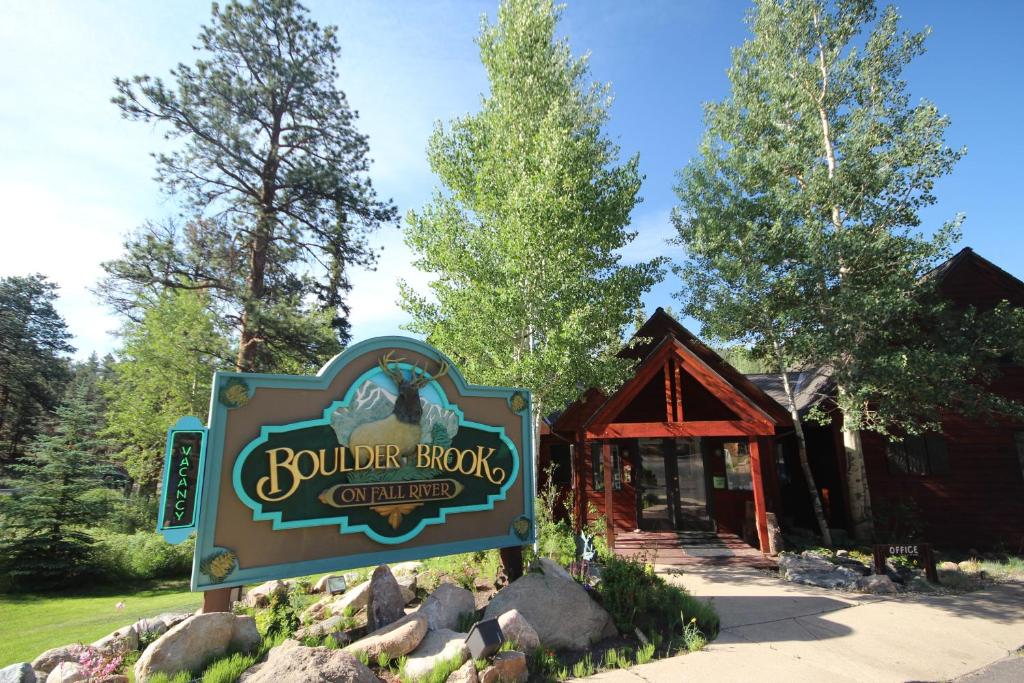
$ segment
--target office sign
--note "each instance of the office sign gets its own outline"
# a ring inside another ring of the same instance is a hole
[[[468,385],[450,361],[428,345],[405,337],[384,337],[357,344],[328,363],[315,377],[222,373],[215,375],[192,589],[203,590],[300,575],[459,552],[520,545],[533,542],[533,483],[529,395],[525,390]]]

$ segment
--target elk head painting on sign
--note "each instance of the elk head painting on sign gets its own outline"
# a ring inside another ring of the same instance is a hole
[[[192,584],[194,591],[418,558],[531,543],[534,537],[533,494],[529,394],[525,390],[468,385],[448,359],[424,342],[400,337],[383,337],[356,344],[324,366],[315,378],[218,372],[214,380]]]

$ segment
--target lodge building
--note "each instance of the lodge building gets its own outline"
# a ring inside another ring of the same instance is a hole
[[[766,551],[769,547],[769,512],[786,528],[816,529],[808,488],[797,458],[793,423],[786,408],[780,375],[743,375],[660,307],[634,335],[644,342],[626,346],[619,355],[636,361],[631,377],[609,397],[592,388],[559,414],[549,417],[542,427],[540,465],[554,465],[554,484],[575,494],[576,514],[606,517],[610,542],[618,546],[634,532],[689,532],[734,536]],[[877,536],[889,539],[915,536],[942,548],[1004,548],[1012,553],[1024,551],[1024,424],[1004,419],[988,420],[945,414],[941,433],[891,442],[872,432],[862,432],[862,445]],[[956,305],[988,309],[1003,301],[1024,307],[1024,283],[967,248],[929,274],[937,279],[940,292]],[[849,532],[845,455],[839,421],[835,415],[827,426],[804,421],[810,464],[830,528]],[[830,396],[829,377],[822,372],[789,373],[801,416]],[[1013,399],[1024,400],[1024,368],[1007,365],[992,388]]]

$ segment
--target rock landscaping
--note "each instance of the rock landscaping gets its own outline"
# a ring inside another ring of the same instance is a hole
[[[871,557],[841,549],[833,552],[824,549],[818,549],[795,553],[782,552],[778,557],[779,576],[788,581],[827,588],[883,595],[891,595],[910,592],[919,593],[943,592],[970,590],[980,587],[985,577],[977,562],[968,560],[960,563],[942,562],[937,564],[939,584],[930,583],[925,576],[924,570],[912,567],[904,563],[896,564],[891,559],[886,560],[886,574],[874,574]]]
[[[74,683],[78,682],[127,683],[129,672],[137,683],[191,676],[193,681],[204,681],[217,668],[215,680],[251,683],[284,683],[291,681],[375,683],[415,683],[419,681],[443,681],[447,683],[520,683],[532,678],[548,680],[589,675],[602,666],[627,666],[634,662],[626,653],[644,645],[648,660],[656,648],[643,637],[639,640],[621,638],[612,615],[601,604],[592,576],[582,583],[554,561],[541,559],[522,577],[508,585],[457,569],[453,575],[421,574],[420,562],[377,567],[366,580],[365,572],[344,575],[348,588],[342,595],[328,595],[326,577],[314,584],[302,581],[270,581],[248,590],[230,612],[165,615],[139,620],[87,645],[69,645],[47,650],[30,663],[17,663],[0,670],[0,683]],[[484,660],[472,660],[466,633],[475,622],[495,618],[504,640],[498,652]],[[670,624],[664,653],[692,646],[677,643]],[[567,628],[566,615],[572,615],[572,628]],[[648,634],[660,641],[662,636],[652,631]]]

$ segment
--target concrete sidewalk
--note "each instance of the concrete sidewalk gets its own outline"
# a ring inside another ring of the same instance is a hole
[[[744,568],[693,569],[669,578],[702,598],[713,600],[722,622],[721,634],[706,650],[629,669],[601,673],[586,680],[610,682],[747,681],[901,681],[946,681],[983,668],[1024,645],[1024,584],[1006,584],[964,595],[883,597],[853,594],[785,583],[756,570]]]

